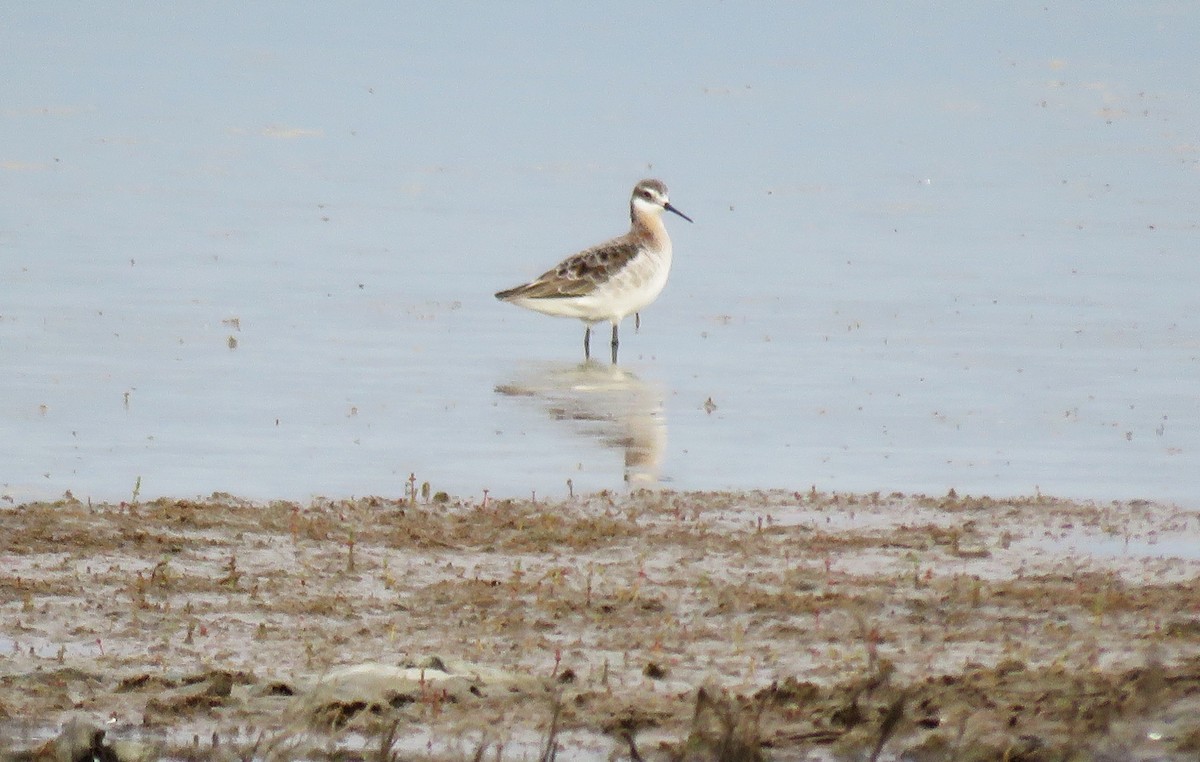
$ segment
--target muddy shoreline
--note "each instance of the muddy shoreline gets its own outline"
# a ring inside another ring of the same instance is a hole
[[[562,759],[832,759],[839,758],[920,759],[1196,759],[1200,744],[1200,511],[1146,502],[1081,503],[1040,496],[1020,499],[807,492],[597,494],[563,501],[454,499],[441,495],[258,504],[227,497],[94,506],[74,499],[0,507],[0,759],[53,754],[56,735],[73,722],[106,731],[102,743],[121,759],[359,758],[538,759],[550,738]]]

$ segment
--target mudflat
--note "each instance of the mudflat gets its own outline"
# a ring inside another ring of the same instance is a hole
[[[203,499],[91,505],[73,498],[0,507],[0,758],[33,758],[87,748],[110,759],[812,759],[1195,759],[1200,753],[1200,510],[1141,501],[1089,503],[1054,499],[788,492],[594,494],[565,500],[454,498],[414,487],[405,497],[254,503],[219,494]]]

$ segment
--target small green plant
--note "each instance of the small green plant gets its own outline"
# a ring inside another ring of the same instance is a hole
[[[702,687],[698,690],[690,734],[672,756],[672,760],[711,759],[723,762],[761,762],[766,759],[760,734],[760,722],[762,713],[774,693],[768,692],[749,705],[743,706],[735,699],[720,691],[711,691]]]
[[[539,758],[539,762],[555,762],[560,745],[558,739],[559,725],[562,708],[562,697],[561,692],[557,692],[554,696],[551,711],[551,718],[543,751]]]

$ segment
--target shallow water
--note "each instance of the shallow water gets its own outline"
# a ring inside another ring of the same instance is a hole
[[[457,495],[543,495],[658,483],[681,489],[766,488],[945,492],[1200,501],[1200,320],[1196,308],[1200,109],[1192,34],[1200,9],[1174,4],[998,8],[738,8],[683,3],[572,8],[339,7],[139,10],[15,7],[0,33],[0,59],[9,73],[0,114],[0,358],[0,493],[13,501],[64,493],[107,500],[226,491],[257,499],[403,492],[409,477]],[[535,275],[571,251],[624,230],[628,189],[644,175],[661,176],[696,225],[669,218],[677,258],[661,299],[623,329],[620,368],[581,366],[582,326],[499,305],[490,294]]]

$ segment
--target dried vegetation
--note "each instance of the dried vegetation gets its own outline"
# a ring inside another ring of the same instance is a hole
[[[116,758],[504,759],[509,758],[724,760],[799,759],[1025,760],[1193,758],[1200,749],[1200,553],[1155,551],[1200,542],[1200,514],[1175,507],[1141,503],[1088,504],[1054,500],[766,492],[601,494],[555,502],[487,499],[459,502],[412,489],[408,497],[251,504],[229,497],[93,506],[73,499],[0,508],[0,726],[11,740],[0,752],[31,758],[71,732],[89,753],[120,753]],[[339,669],[377,663],[370,689],[328,690]]]

